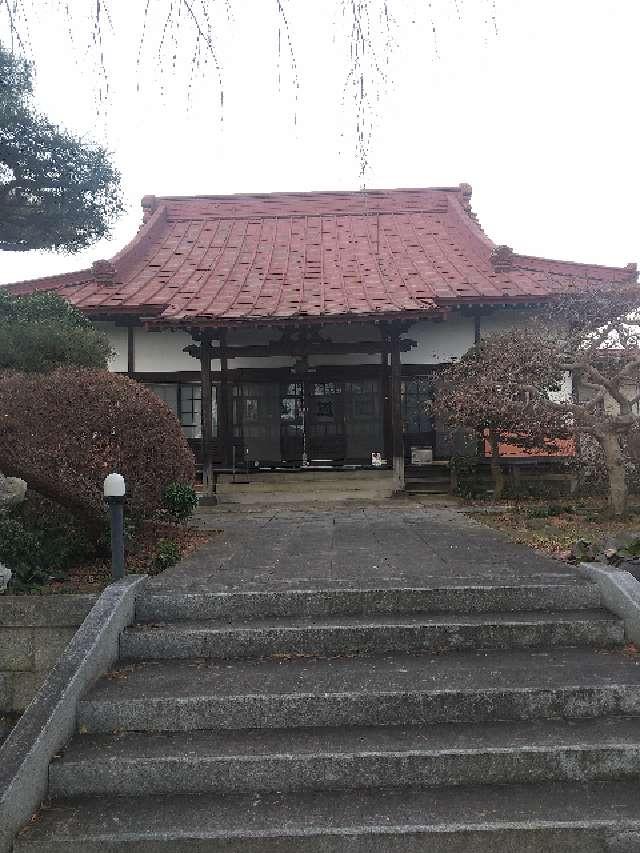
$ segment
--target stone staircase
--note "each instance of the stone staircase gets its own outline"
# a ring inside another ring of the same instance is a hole
[[[387,853],[538,853],[564,851],[640,851],[640,658],[623,651],[623,624],[601,608],[597,588],[565,574],[535,584],[425,588],[333,589],[213,594],[146,592],[138,603],[137,622],[121,638],[121,662],[80,701],[78,735],[50,768],[50,802],[16,838],[15,853]]]

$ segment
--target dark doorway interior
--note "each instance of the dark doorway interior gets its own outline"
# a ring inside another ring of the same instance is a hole
[[[347,380],[300,377],[286,382],[241,382],[234,384],[233,430],[236,459],[262,465],[282,464],[293,467],[312,465],[371,464],[371,454],[383,452],[383,404],[379,379]]]

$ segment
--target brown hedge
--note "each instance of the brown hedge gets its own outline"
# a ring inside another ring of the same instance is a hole
[[[64,368],[45,374],[0,372],[0,469],[5,475],[21,477],[37,492],[74,511],[79,517],[96,521],[103,516],[102,487],[104,477],[113,470],[122,473],[127,483],[129,512],[147,517],[160,507],[164,490],[171,481],[193,483],[195,476],[193,456],[176,418],[163,401],[142,385],[125,377],[98,370]]]

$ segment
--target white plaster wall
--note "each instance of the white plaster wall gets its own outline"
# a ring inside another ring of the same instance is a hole
[[[191,336],[185,333],[165,330],[152,332],[140,327],[134,327],[135,358],[135,372],[158,372],[195,371],[199,370],[199,362],[182,351],[183,347],[193,343]],[[107,334],[115,354],[109,363],[109,370],[113,372],[127,372],[128,342],[128,331],[126,327],[117,325],[112,322],[96,322],[94,326]],[[211,366],[214,370],[219,369],[214,361]]]
[[[530,309],[501,309],[497,308],[492,310],[482,309],[480,317],[480,328],[481,336],[485,337],[490,335],[503,333],[515,328],[526,328],[528,324],[535,320],[535,313]]]
[[[144,372],[198,371],[200,367],[199,361],[182,351],[184,347],[194,343],[190,335],[184,332],[163,330],[155,332],[142,328],[135,328],[134,332],[135,350],[135,372]],[[212,362],[212,370],[219,369]]]
[[[95,322],[94,325],[97,329],[107,335],[112,349],[115,354],[109,361],[108,368],[111,372],[127,372],[127,366],[128,338],[127,328],[118,326],[111,322]]]
[[[604,409],[607,414],[616,415],[620,413],[620,408],[619,403],[612,398],[609,394],[605,394]],[[640,390],[638,386],[630,382],[621,389],[623,393],[629,400],[634,399],[638,394]],[[595,392],[592,388],[579,387],[579,395],[581,401],[586,401],[593,398]],[[636,404],[633,410],[637,413],[640,412],[640,405]]]
[[[474,345],[475,337],[475,325],[472,317],[453,314],[441,322],[425,320],[411,326],[404,337],[417,340],[418,346],[401,355],[402,364],[436,364],[448,362],[459,358]]]
[[[432,364],[445,363],[461,357],[474,344],[475,330],[473,318],[452,313],[448,318],[440,322],[428,320],[420,321],[409,328],[405,336],[418,341],[418,346],[400,356],[404,364]],[[189,334],[165,330],[154,332],[135,327],[135,372],[199,371],[199,362],[181,350],[193,342]],[[328,325],[321,327],[321,334],[337,342],[346,342],[362,340],[378,340],[380,333],[375,324]],[[497,309],[489,315],[483,314],[481,321],[481,334],[503,331],[525,323],[531,312],[503,309]],[[95,323],[107,333],[116,355],[109,366],[111,370],[127,372],[127,329],[111,323]],[[229,345],[265,344],[280,337],[280,327],[231,330],[228,337]],[[379,364],[379,356],[353,353],[342,355],[319,355],[310,357],[310,365],[340,365]],[[292,367],[297,359],[286,357],[242,358],[229,360],[230,369],[274,367]],[[213,360],[211,369],[219,371],[219,360]]]

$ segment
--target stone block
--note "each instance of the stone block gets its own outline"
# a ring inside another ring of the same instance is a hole
[[[29,628],[6,628],[0,627],[0,670],[12,672],[34,670],[35,662],[33,638],[33,630]]]
[[[33,641],[35,668],[37,670],[50,668],[54,666],[74,636],[76,629],[72,627],[40,628],[33,628]]]
[[[0,672],[0,713],[8,713],[12,704],[12,684],[10,676],[6,673]]]
[[[32,672],[12,673],[13,687],[10,711],[15,713],[24,711],[27,707],[44,681],[48,674],[49,669]]]
[[[24,674],[16,684],[13,699],[14,706],[21,704],[46,680],[45,686],[35,697],[1,748],[0,763],[0,852],[7,853],[13,849],[16,832],[28,819],[46,796],[48,787],[48,767],[52,758],[66,743],[75,729],[78,699],[95,680],[111,666],[117,656],[120,632],[133,621],[135,593],[145,579],[142,575],[125,579],[113,584],[104,591],[81,628],[75,635],[68,652],[51,671]]]
[[[97,599],[97,595],[89,594],[58,594],[60,595],[1,596],[0,601],[0,627],[22,627],[55,626],[76,627],[80,625]]]

